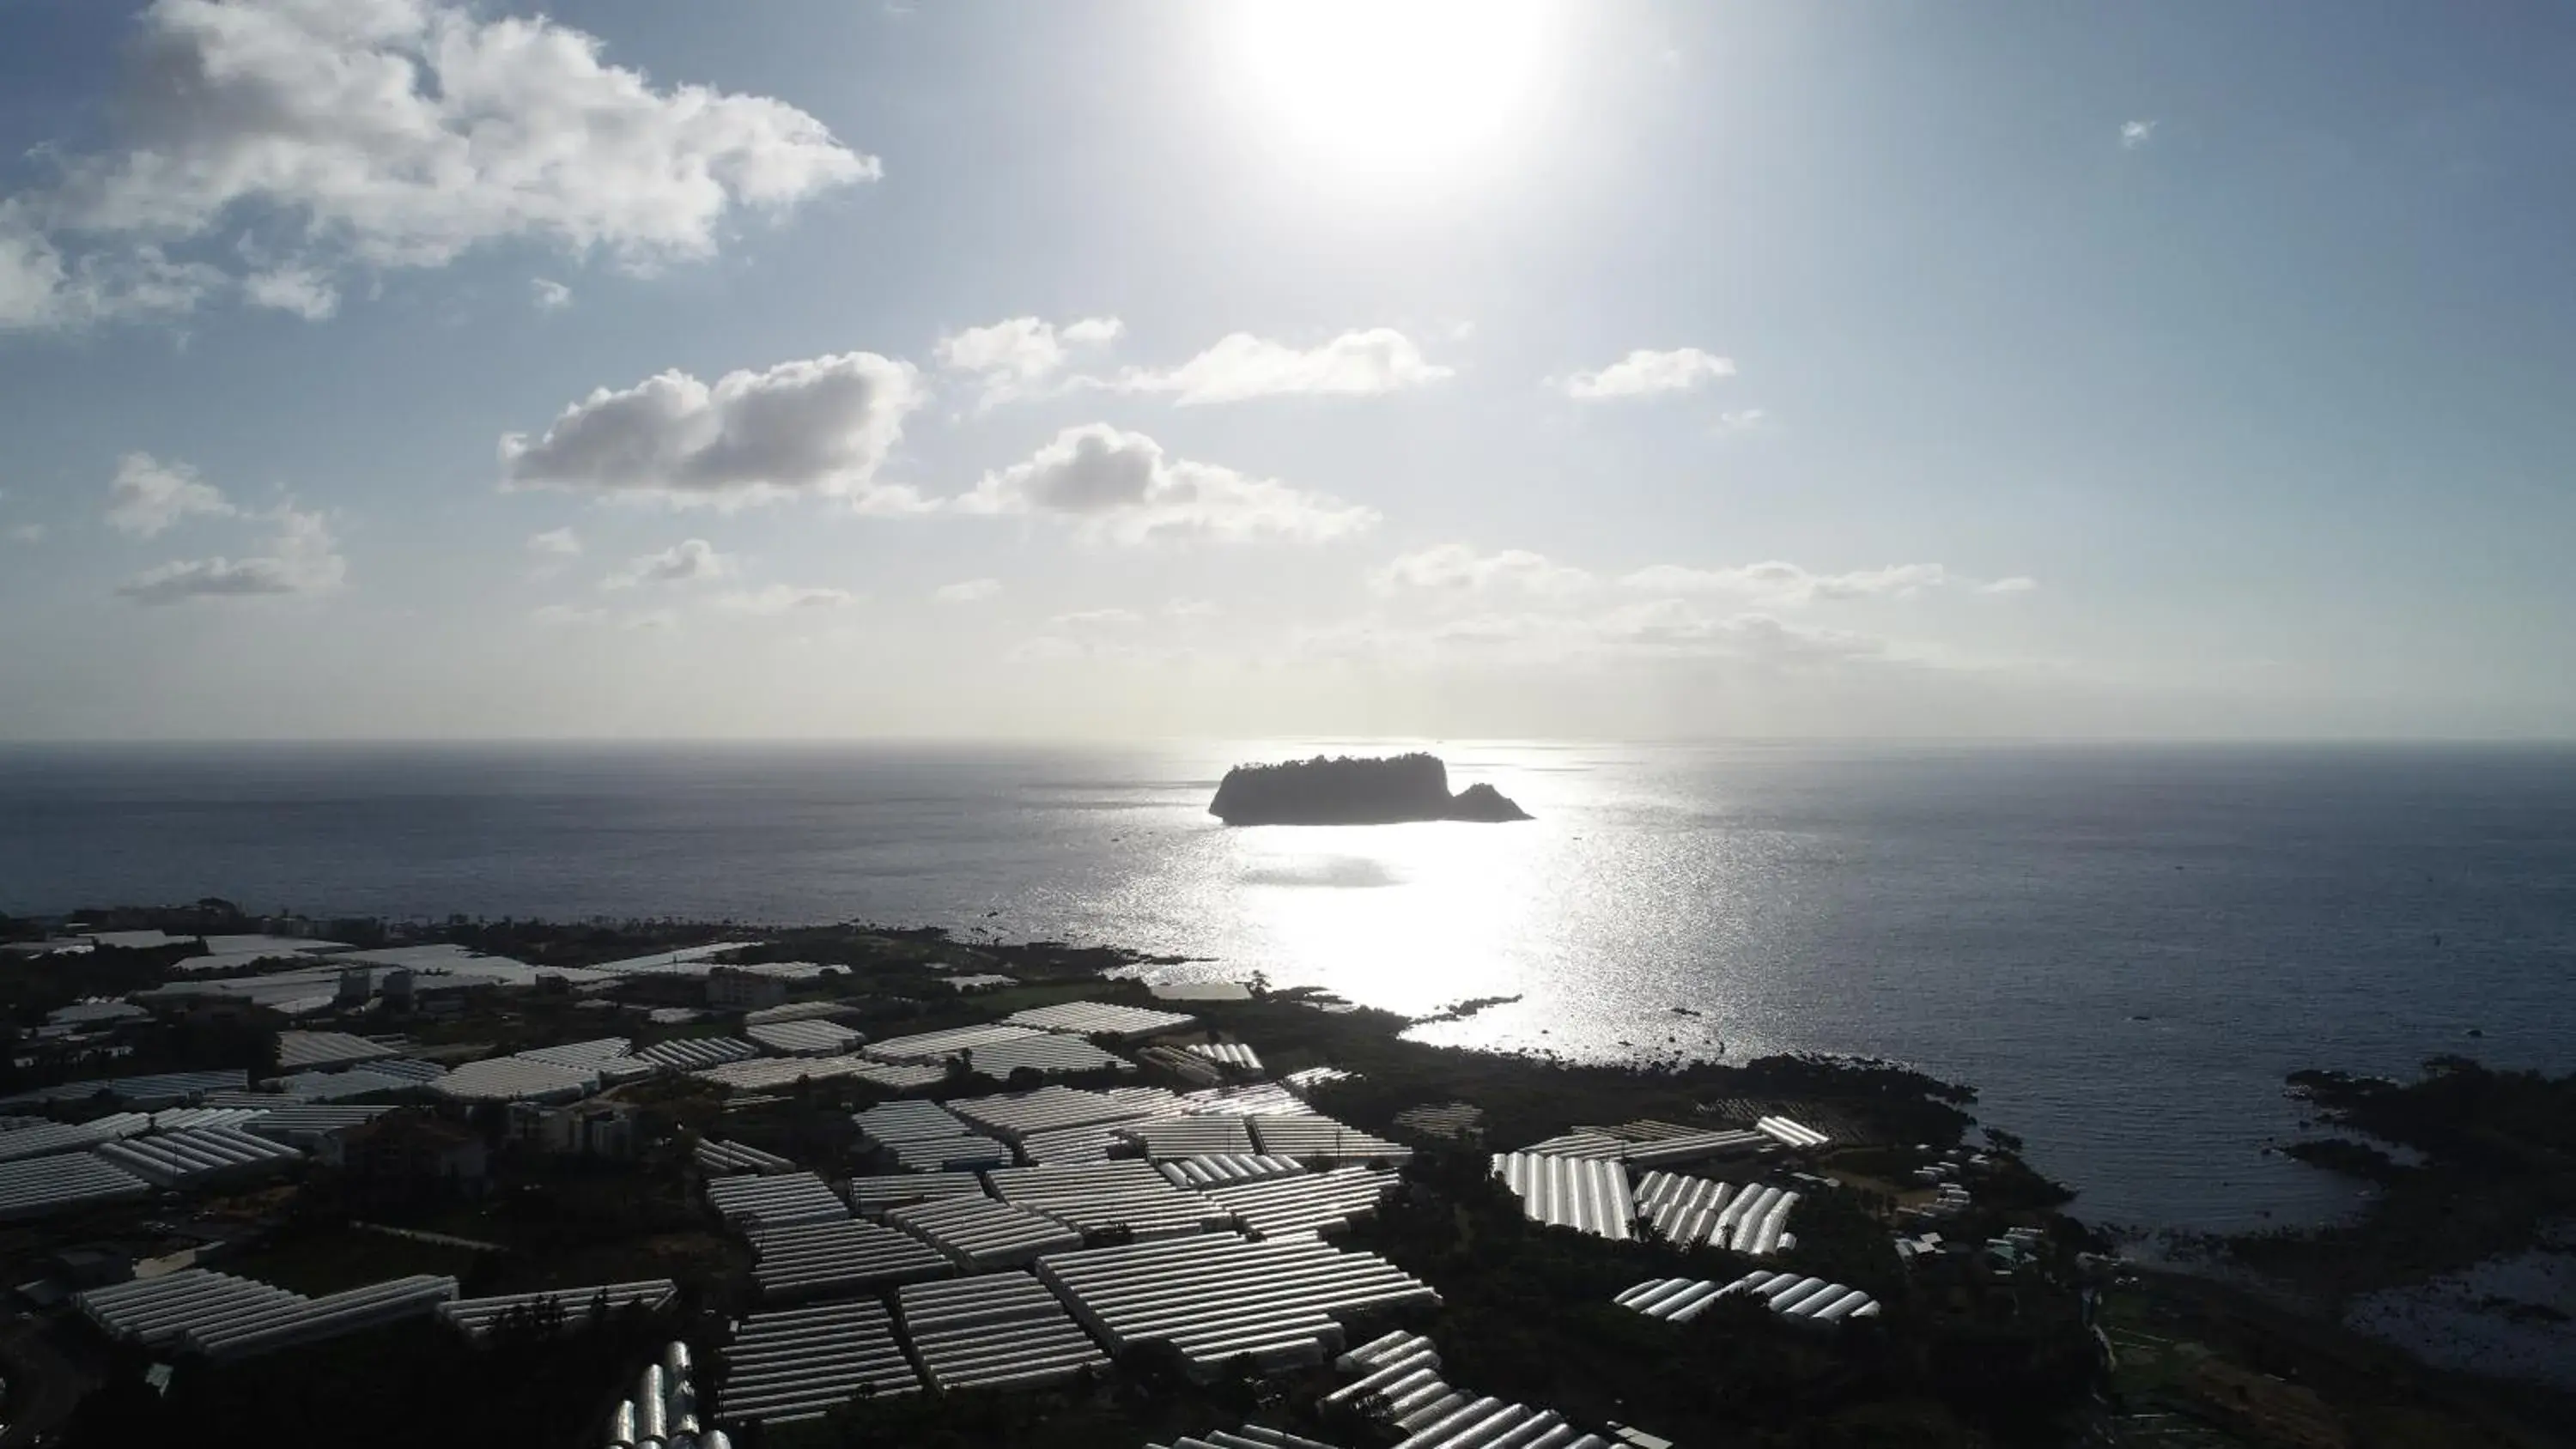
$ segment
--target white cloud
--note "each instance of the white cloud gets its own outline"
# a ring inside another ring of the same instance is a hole
[[[778,616],[800,611],[846,607],[857,602],[856,595],[842,589],[827,587],[808,587],[774,584],[755,591],[725,593],[716,599],[716,607],[727,611],[762,616]]]
[[[1588,587],[1593,581],[1588,571],[1554,562],[1535,552],[1508,550],[1485,554],[1466,544],[1446,544],[1399,556],[1371,577],[1372,588],[1385,595],[1414,590],[1434,592],[1477,593],[1507,589],[1539,594],[1568,594]]]
[[[525,543],[531,553],[559,557],[575,557],[582,553],[583,547],[575,531],[570,526],[533,534]]]
[[[1238,541],[1265,537],[1301,541],[1323,541],[1367,530],[1380,520],[1375,510],[1276,482],[1247,477],[1228,468],[1172,458],[1152,438],[1099,423],[1065,430],[1025,462],[986,476],[974,491],[955,501],[961,512],[989,514],[1031,513],[1070,519],[1087,535],[1122,543],[1195,539]]]
[[[541,311],[557,311],[569,306],[574,295],[567,284],[540,277],[531,279],[531,293],[534,304]]]
[[[533,609],[530,614],[531,620],[542,625],[556,626],[605,622],[609,618],[608,611],[601,608],[563,604],[549,604]]]
[[[937,601],[952,603],[969,603],[989,600],[1004,591],[1001,581],[990,578],[979,578],[942,585],[933,591],[933,596]]]
[[[46,528],[43,524],[29,523],[13,526],[8,531],[8,536],[13,542],[30,545],[42,542],[48,534]]]
[[[2124,149],[2139,149],[2151,143],[2160,122],[2142,119],[2126,121],[2119,129],[2119,142]]]
[[[1426,361],[1414,341],[1395,329],[1382,327],[1345,333],[1317,347],[1302,349],[1245,333],[1233,333],[1177,367],[1166,370],[1128,369],[1112,381],[1091,380],[1093,385],[1133,392],[1169,394],[1180,404],[1224,403],[1269,396],[1367,396],[1427,385],[1453,376],[1453,369]]]
[[[982,404],[989,406],[1030,393],[1067,366],[1073,348],[1097,348],[1111,343],[1123,333],[1123,323],[1115,317],[1082,318],[1061,328],[1034,316],[1024,316],[943,336],[936,345],[935,356],[943,369],[976,375],[983,389]]]
[[[541,437],[507,434],[500,445],[505,487],[551,487],[691,505],[733,506],[801,495],[845,496],[868,511],[910,511],[922,505],[910,489],[877,486],[874,476],[901,433],[903,418],[925,398],[913,366],[859,351],[783,363],[762,371],[736,370],[710,386],[685,373],[669,370],[621,391],[600,388],[563,411]]]
[[[1692,346],[1664,351],[1641,349],[1598,371],[1577,372],[1557,384],[1567,397],[1581,401],[1597,401],[1649,396],[1694,389],[1710,381],[1736,375],[1733,361]]]
[[[110,485],[110,504],[106,514],[107,523],[123,532],[140,537],[154,537],[190,515],[232,516],[237,511],[218,488],[201,480],[196,470],[181,462],[164,463],[143,452],[125,454]]]
[[[721,553],[704,539],[691,538],[660,552],[638,556],[602,580],[602,589],[623,589],[645,584],[682,584],[708,581],[732,575],[738,561]]]
[[[1768,426],[1768,413],[1761,408],[1721,412],[1718,419],[1717,431],[1723,434],[1736,434],[1760,431]]]
[[[293,313],[307,320],[324,320],[335,314],[340,300],[337,289],[319,273],[300,266],[289,266],[245,277],[242,282],[243,299],[254,306]]]
[[[1900,656],[1884,641],[1863,634],[1795,625],[1758,612],[1713,612],[1685,599],[1658,599],[1587,611],[1486,612],[1419,625],[1364,618],[1295,631],[1287,645],[1293,655],[1391,663],[1426,669],[1471,665],[1554,666],[1604,660],[1722,660],[1781,669],[1820,667],[1863,661],[1896,661]]]
[[[1984,595],[1999,596],[2009,596],[2025,594],[2036,590],[2039,586],[2035,579],[2027,576],[2010,576],[1989,581],[1978,586],[1976,592]]]
[[[117,588],[117,594],[147,605],[170,605],[194,598],[319,594],[339,588],[346,578],[346,564],[323,516],[287,507],[270,516],[281,526],[268,554],[238,559],[218,557],[169,563],[139,575]]]
[[[1222,612],[1219,605],[1211,600],[1175,598],[1166,603],[1164,611],[1167,616],[1177,619],[1190,620],[1213,618]]]
[[[1819,574],[1787,562],[1769,561],[1737,567],[1704,570],[1663,564],[1633,572],[1619,580],[1624,586],[1641,591],[1674,594],[1732,593],[1776,604],[1802,604],[1814,601],[1907,596],[1925,589],[1942,587],[1953,580],[1940,564],[1909,564],[1835,574]]]
[[[1049,620],[1050,626],[1060,629],[1083,630],[1126,627],[1142,623],[1141,616],[1129,609],[1113,607],[1058,614]]]
[[[0,330],[77,327],[118,319],[185,314],[231,285],[225,273],[205,263],[172,261],[158,245],[142,244],[67,259],[54,240],[44,234],[32,210],[32,196],[0,199]]]
[[[517,238],[610,257],[634,269],[714,253],[723,223],[742,210],[777,213],[830,188],[876,178],[878,161],[842,146],[815,117],[781,101],[684,84],[658,89],[640,72],[603,63],[597,38],[541,17],[485,18],[441,0],[153,0],[140,17],[129,90],[136,96],[118,149],[63,158],[51,184],[21,197],[16,218],[0,218],[0,324],[57,325],[191,306],[226,277],[200,263],[177,273],[153,246],[214,240],[229,232],[291,237],[324,271],[334,262],[385,268],[440,266],[478,245]],[[316,315],[323,284],[275,275],[242,279],[251,300]]]

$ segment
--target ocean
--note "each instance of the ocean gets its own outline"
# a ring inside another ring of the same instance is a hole
[[[1175,974],[1266,976],[1419,1015],[1467,998],[1521,998],[1420,1033],[1436,1042],[1550,1050],[1582,1057],[1801,1050],[1886,1056],[1980,1089],[1979,1117],[2024,1136],[2035,1164],[2079,1190],[2079,1215],[2148,1227],[2217,1230],[2314,1220],[2352,1206],[2343,1183],[2263,1150],[2300,1130],[2281,1077],[2305,1065],[2400,1073],[2435,1052],[2466,1052],[2498,1065],[2576,1069],[2576,751],[2493,748],[1437,744],[1457,785],[1489,780],[1537,816],[1525,824],[1226,830],[1203,807],[1230,762],[1425,743],[1299,740],[1070,750],[867,746],[29,747],[0,750],[0,909],[20,913],[225,896],[250,910],[398,916],[679,917],[778,923],[860,920],[1110,944],[1201,959]]]

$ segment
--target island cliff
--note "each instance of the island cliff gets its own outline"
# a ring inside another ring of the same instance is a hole
[[[1444,763],[1435,756],[1419,753],[1383,759],[1323,758],[1270,765],[1236,766],[1225,775],[1208,810],[1229,825],[1293,824],[1342,825],[1437,820],[1500,822],[1530,819],[1525,811],[1485,783],[1451,794]]]

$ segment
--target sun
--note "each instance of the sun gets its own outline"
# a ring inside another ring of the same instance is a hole
[[[1426,177],[1501,150],[1515,124],[1528,114],[1543,79],[1557,5],[1548,0],[1241,0],[1230,18],[1235,73],[1261,133],[1318,165],[1358,176]]]

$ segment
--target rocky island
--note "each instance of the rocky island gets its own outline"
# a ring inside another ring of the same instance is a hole
[[[1208,810],[1229,825],[1347,825],[1449,820],[1493,823],[1530,819],[1527,813],[1488,784],[1476,784],[1452,795],[1443,760],[1423,752],[1387,758],[1327,758],[1234,767],[1223,779]]]

